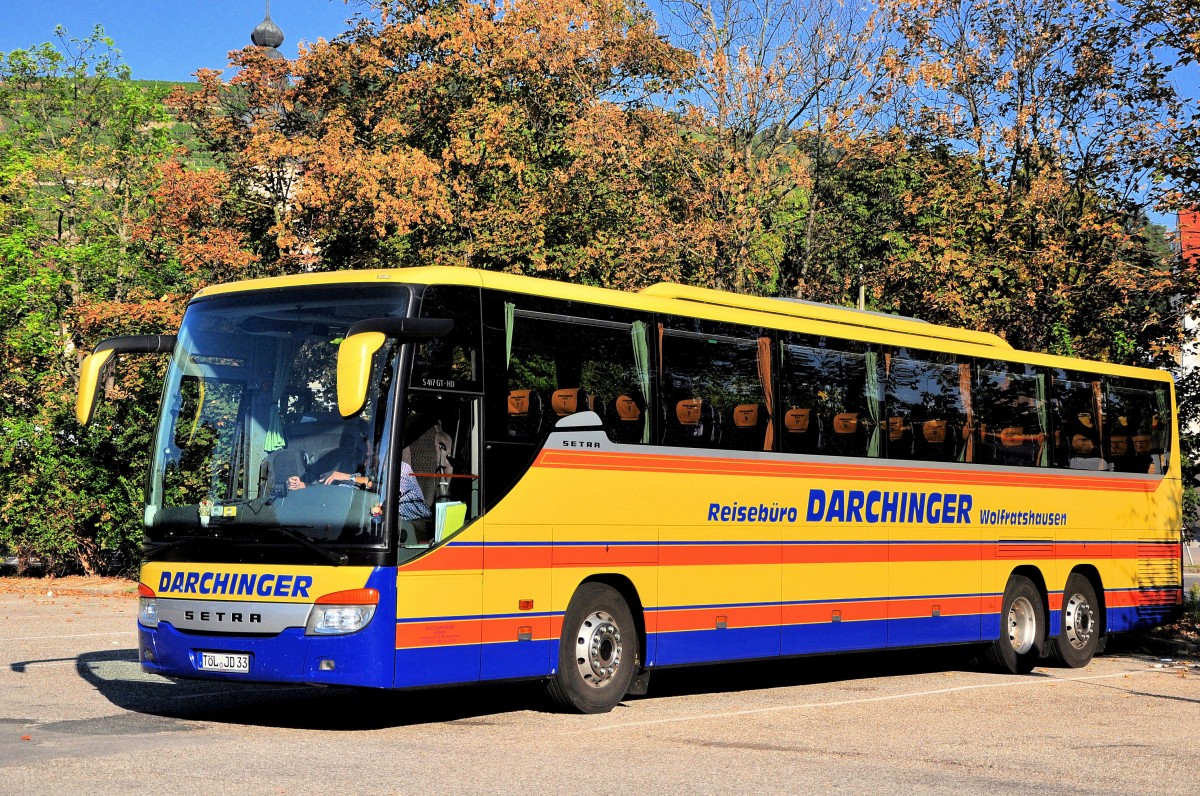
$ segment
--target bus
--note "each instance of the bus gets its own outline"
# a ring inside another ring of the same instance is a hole
[[[400,689],[538,678],[568,711],[601,712],[646,689],[654,669],[694,664],[941,645],[975,645],[1000,672],[1027,673],[1045,657],[1074,668],[1086,665],[1108,636],[1171,622],[1182,607],[1181,484],[1174,384],[1166,372],[1017,351],[997,336],[878,313],[665,283],[627,292],[463,268],[429,267],[274,277],[204,288],[190,302],[176,335],[117,337],[100,343],[83,363],[76,410],[81,424],[89,421],[116,354],[170,353],[146,488],[138,628],[139,659],[144,671],[180,678]]]

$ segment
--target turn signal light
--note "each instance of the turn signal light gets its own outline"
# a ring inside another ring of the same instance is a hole
[[[377,605],[379,601],[379,594],[377,590],[368,588],[361,588],[329,593],[317,599],[315,603],[319,605],[328,605],[332,604],[343,605]]]

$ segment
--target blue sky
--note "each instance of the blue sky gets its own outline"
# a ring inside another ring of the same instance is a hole
[[[102,24],[131,69],[134,78],[187,81],[198,68],[226,68],[228,52],[250,44],[250,33],[264,18],[266,0],[0,0],[0,53],[54,40],[55,25],[62,24],[73,38],[85,38],[97,24]],[[346,22],[360,6],[339,0],[271,0],[270,15],[286,36],[280,51],[288,58],[295,57],[299,42],[332,38],[349,27]]]

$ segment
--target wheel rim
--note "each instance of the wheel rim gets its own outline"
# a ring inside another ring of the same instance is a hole
[[[1033,606],[1027,598],[1022,596],[1014,600],[1010,606],[1007,618],[1008,637],[1014,651],[1019,655],[1027,653],[1033,646],[1036,639],[1037,621]]]
[[[1069,643],[1076,649],[1083,649],[1088,645],[1095,631],[1095,619],[1093,610],[1088,601],[1082,593],[1076,593],[1071,596],[1064,605],[1064,629]]]
[[[621,636],[620,629],[611,615],[603,611],[595,611],[584,619],[577,634],[576,651],[577,666],[584,682],[594,688],[601,688],[609,682],[619,669],[622,651]]]

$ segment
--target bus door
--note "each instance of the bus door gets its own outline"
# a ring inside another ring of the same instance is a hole
[[[482,599],[484,558],[481,483],[480,399],[476,396],[413,389],[407,395],[400,502],[401,523],[398,546],[396,687],[403,687],[476,681],[480,675],[480,646],[483,641]]]

